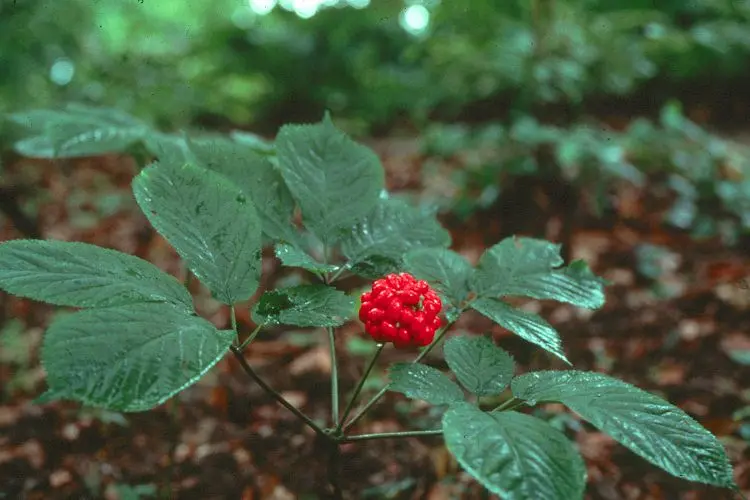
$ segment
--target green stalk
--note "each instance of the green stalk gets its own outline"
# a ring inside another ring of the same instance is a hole
[[[248,338],[237,347],[241,351],[255,339],[259,333],[263,325],[259,324],[254,331],[250,334]]]
[[[353,394],[342,416],[338,422],[336,429],[336,433],[340,432],[345,421],[349,415],[365,383],[385,345],[384,343],[378,343],[377,348],[370,360],[358,384],[355,389]]]
[[[231,326],[232,328],[236,334],[238,344],[240,341],[240,336],[237,323],[235,306],[233,304],[231,307],[230,305],[230,310]]]
[[[505,411],[510,411],[524,405],[525,401],[511,396],[511,398],[502,403],[492,410],[491,409],[491,413]]]
[[[340,442],[344,443],[351,442],[369,440],[389,438],[417,437],[426,436],[433,436],[442,435],[443,433],[442,429],[434,429],[436,430],[409,431],[365,434],[348,436],[341,438]]]
[[[335,342],[334,331],[332,327],[327,327],[328,334],[330,355],[331,361],[331,379],[332,417],[333,425],[338,425],[339,419],[339,387],[338,372]]]
[[[235,346],[231,346],[230,349],[248,376],[254,381],[265,391],[269,394],[279,403],[290,411],[312,429],[320,436],[328,440],[331,437],[310,418],[290,403],[280,394],[273,389],[264,381],[257,374],[250,366],[239,349]]]
[[[380,390],[349,422],[344,425],[342,430],[345,432],[350,428],[373,406],[383,397],[388,390],[390,384],[388,384]],[[417,363],[423,359],[443,338],[449,329],[456,321],[452,320],[444,325],[434,339],[432,343],[427,346],[411,363]],[[460,314],[456,316],[456,320]]]
[[[342,265],[332,276],[329,281],[331,283],[336,281],[347,269],[345,265]]]

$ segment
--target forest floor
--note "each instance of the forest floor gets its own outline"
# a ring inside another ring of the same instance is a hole
[[[0,499],[132,499],[152,497],[190,499],[323,499],[326,465],[310,431],[248,379],[231,355],[219,363],[204,379],[163,405],[147,413],[121,414],[84,408],[71,402],[37,406],[30,401],[44,389],[44,372],[38,361],[42,334],[57,309],[0,293]],[[717,240],[695,241],[680,232],[665,229],[648,204],[649,195],[622,185],[616,192],[618,213],[606,223],[584,215],[576,218],[569,244],[572,258],[585,258],[596,273],[610,280],[605,307],[593,312],[549,302],[528,303],[560,331],[570,362],[578,369],[605,372],[660,395],[684,409],[721,438],[734,465],[736,481],[750,496],[750,415],[736,420],[732,414],[750,405],[750,253],[723,247]],[[4,185],[33,187],[23,206],[34,214],[43,238],[83,241],[141,256],[181,279],[185,275],[174,251],[153,231],[133,201],[128,185],[136,170],[128,160],[110,158],[55,165],[27,160],[4,166]],[[480,487],[455,465],[438,437],[370,441],[346,445],[343,450],[344,488],[349,499],[486,499]],[[731,492],[672,478],[557,406],[549,405],[545,413],[578,444],[590,472],[586,498],[592,500],[732,499]],[[265,332],[246,350],[247,359],[268,382],[308,415],[325,421],[330,413],[330,361],[323,331],[278,331]],[[440,414],[391,392],[358,426],[358,433],[381,432],[435,426]],[[504,221],[490,210],[461,225],[446,220],[454,235],[454,247],[474,263],[484,249],[500,239]],[[455,327],[455,331],[488,332],[516,357],[519,370],[563,367],[487,320],[467,313]],[[336,331],[342,394],[347,396],[360,376],[370,347],[354,322]],[[422,190],[418,155],[409,147],[385,141],[376,148],[383,158],[391,190]],[[221,328],[229,324],[228,310],[209,298],[206,290],[192,282],[198,311]],[[533,207],[524,217],[541,229],[529,232],[554,240],[560,216]],[[389,361],[411,360],[414,353],[386,349],[367,389],[371,393],[382,385]],[[289,277],[272,257],[264,262],[263,288]],[[0,241],[23,237],[6,219],[0,218]],[[239,328],[246,333],[254,328],[246,307],[239,307]],[[443,367],[438,349],[426,361]],[[642,244],[659,245],[661,252]]]

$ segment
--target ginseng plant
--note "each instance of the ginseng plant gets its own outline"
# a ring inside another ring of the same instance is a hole
[[[472,309],[568,364],[559,335],[542,317],[511,305],[504,297],[551,299],[594,310],[603,305],[605,284],[582,260],[563,265],[559,245],[537,239],[511,237],[485,250],[475,267],[450,248],[451,237],[432,215],[384,191],[384,171],[377,156],[336,128],[327,114],[319,124],[282,126],[273,144],[264,144],[248,136],[196,137],[161,134],[120,113],[73,106],[64,112],[38,111],[13,116],[16,122],[29,124],[37,133],[15,145],[18,151],[31,156],[71,157],[122,149],[139,141],[158,161],[146,165],[131,183],[136,202],[157,232],[173,246],[191,273],[230,311],[231,326],[220,328],[196,314],[192,296],[179,280],[136,256],[79,242],[19,239],[0,243],[0,287],[9,294],[80,310],[56,318],[46,331],[40,355],[48,388],[36,401],[71,400],[90,406],[125,412],[143,412],[158,406],[193,384],[229,353],[249,377],[314,431],[330,451],[330,495],[343,499],[339,478],[340,444],[375,439],[441,435],[457,462],[485,488],[507,500],[571,500],[583,498],[588,473],[580,453],[562,432],[526,410],[546,402],[561,403],[638,455],[676,477],[738,490],[724,447],[711,433],[680,409],[658,397],[605,374],[571,369],[516,374],[512,357],[487,335],[446,335],[462,313]],[[325,423],[311,418],[272,389],[246,360],[259,331],[277,325],[326,329],[332,362],[330,419]],[[433,404],[441,410],[432,427],[392,433],[356,434],[357,424],[388,390]],[[340,405],[336,344],[337,328],[358,318],[377,348],[345,405]],[[247,306],[260,284],[263,245],[273,245],[281,265],[305,269],[308,283],[264,291],[253,305]],[[388,384],[362,405],[357,400],[380,352],[388,345],[416,353],[412,362],[391,365]],[[340,280],[355,275],[376,281],[360,297],[340,290]],[[235,307],[251,307],[256,329],[250,334],[238,330]],[[450,373],[421,362],[440,346]],[[49,126],[67,118],[79,125]]]

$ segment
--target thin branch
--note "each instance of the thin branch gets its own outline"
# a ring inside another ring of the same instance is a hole
[[[505,401],[492,410],[491,412],[509,411],[523,405],[525,401],[512,396],[511,398]]]
[[[365,383],[385,345],[384,343],[378,343],[377,348],[370,360],[357,386],[354,391],[350,400],[342,416],[337,425],[337,432],[340,431],[344,423],[348,417]]]
[[[365,434],[348,436],[341,438],[341,443],[369,440],[389,438],[417,437],[442,435],[443,431],[439,428],[434,430],[414,431],[408,431],[384,433]]]
[[[388,384],[380,390],[350,421],[343,426],[343,431],[345,432],[350,428],[373,406],[385,395],[390,385]],[[455,320],[445,324],[435,338],[432,343],[425,348],[411,363],[417,363],[423,359],[442,339],[444,337],[448,330],[455,322]]]
[[[327,328],[331,363],[331,397],[332,417],[333,425],[337,427],[339,420],[339,390],[338,367],[336,352],[334,330],[331,326]]]
[[[329,440],[331,436],[327,433],[310,418],[290,403],[280,394],[273,389],[264,381],[263,381],[247,362],[242,353],[236,346],[230,346],[231,350],[247,375],[269,394],[279,403],[294,414],[305,423],[319,435]]]

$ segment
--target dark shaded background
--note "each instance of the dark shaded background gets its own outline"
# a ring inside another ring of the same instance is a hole
[[[271,138],[281,123],[318,120],[327,108],[338,125],[375,149],[387,170],[388,187],[435,209],[453,234],[454,248],[474,262],[486,247],[513,233],[561,241],[567,258],[585,258],[597,273],[612,281],[605,308],[592,313],[553,303],[531,304],[559,330],[575,368],[603,371],[659,394],[683,408],[722,439],[735,466],[737,482],[750,495],[750,266],[750,163],[748,111],[750,103],[750,1],[721,0],[634,0],[422,1],[327,2],[310,17],[312,2],[283,2],[261,15],[273,2],[226,0],[0,0],[0,113],[80,103],[118,107],[164,130],[251,131]],[[31,405],[45,385],[37,349],[55,308],[1,294],[0,305],[0,499],[263,498],[320,498],[326,472],[312,435],[245,378],[232,359],[223,361],[195,386],[152,412],[125,415],[66,404]],[[154,233],[134,203],[128,186],[138,167],[128,154],[52,162],[23,158],[12,147],[20,132],[7,121],[0,123],[0,239],[39,237],[89,242],[139,255],[178,277],[184,272],[173,250]],[[482,490],[452,462],[438,438],[348,444],[344,451],[345,487],[352,498],[483,498]],[[589,466],[588,499],[730,499],[729,492],[670,478],[557,406],[539,412],[576,441]],[[329,410],[330,363],[321,331],[273,331],[264,333],[248,352],[249,360],[283,394],[313,416],[324,418]],[[362,432],[392,431],[434,424],[438,412],[390,394],[359,427]],[[490,333],[517,358],[521,370],[559,366],[488,320],[467,313],[455,330]],[[372,347],[354,323],[338,331],[343,389],[351,391]],[[199,311],[218,325],[228,325],[228,314],[194,282]],[[264,288],[297,279],[270,257],[264,268]],[[379,389],[387,361],[410,360],[412,355],[388,350],[368,389]],[[240,308],[240,328],[247,333],[254,327],[246,308]],[[444,367],[439,352],[428,361]]]

